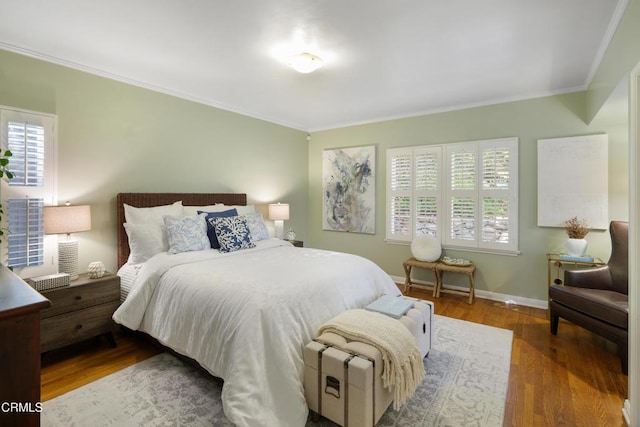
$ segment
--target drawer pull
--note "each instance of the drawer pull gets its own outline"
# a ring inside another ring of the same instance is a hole
[[[75,329],[78,330],[82,329],[82,324],[77,324],[79,325],[76,325]]]
[[[76,297],[75,295],[75,299],[78,301],[79,301],[83,298],[82,297],[81,295],[77,295]]]

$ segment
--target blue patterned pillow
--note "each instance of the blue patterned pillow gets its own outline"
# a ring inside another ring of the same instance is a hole
[[[224,217],[210,218],[209,221],[214,227],[219,244],[221,252],[231,252],[243,249],[253,248],[255,245],[250,232],[245,218],[240,216],[233,216],[229,217]]]
[[[207,223],[207,235],[209,239],[210,243],[210,247],[214,249],[219,249],[220,247],[213,225],[210,221],[211,218],[237,216],[238,214],[237,210],[235,208],[219,212],[210,212],[198,211],[198,214],[206,214],[205,218]]]
[[[169,253],[174,254],[184,252],[210,249],[210,243],[207,237],[207,227],[204,215],[199,215],[195,217],[187,216],[172,216],[166,215],[164,219],[169,245]]]
[[[247,221],[247,225],[250,231],[253,241],[265,240],[270,238],[269,233],[263,218],[259,212],[246,213],[248,214],[243,215]]]

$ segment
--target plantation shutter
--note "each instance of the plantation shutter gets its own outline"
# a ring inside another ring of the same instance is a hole
[[[15,175],[9,182],[9,186],[30,186],[39,187],[43,186],[44,180],[44,163],[45,131],[42,125],[23,122],[9,121],[7,125],[8,137],[8,148],[13,154],[10,159],[9,170]]]
[[[410,243],[415,236],[426,234],[436,236],[446,248],[508,254],[516,254],[518,250],[518,138],[505,138],[501,139],[391,149],[387,150],[387,217],[386,238],[387,242]]]
[[[8,247],[8,265],[14,268],[20,268],[43,265],[44,260],[44,245],[43,238],[44,234],[43,199],[15,198],[10,198],[8,201],[8,228],[10,231],[7,236],[9,242]]]
[[[447,232],[443,240],[448,244],[462,246],[475,246],[478,232],[478,217],[477,200],[478,196],[477,185],[477,149],[476,144],[471,143],[467,144],[453,144],[446,146],[447,169],[446,174],[448,179],[446,203],[447,215]]]
[[[480,147],[482,183],[479,189],[479,197],[481,201],[482,232],[480,245],[487,248],[517,250],[517,208],[518,204],[517,191],[518,182],[517,171],[518,151],[517,138],[498,140],[481,142]]]
[[[414,158],[415,162],[414,175],[415,222],[414,235],[431,235],[440,239],[441,221],[441,164],[441,147],[422,147],[414,149]]]
[[[2,244],[2,254],[8,266],[18,269],[29,269],[16,272],[23,276],[31,276],[50,273],[54,267],[52,256],[45,256],[45,253],[55,254],[55,240],[45,237],[43,223],[44,200],[53,201],[55,197],[54,116],[9,109],[0,108],[0,125],[1,129],[0,140],[3,148],[11,151],[12,155],[6,168],[14,174],[13,178],[2,182],[2,203],[6,214],[2,226],[6,229]]]
[[[411,148],[387,149],[387,214],[386,239],[390,241],[411,241],[413,228],[412,195],[413,176],[412,175],[413,161]]]

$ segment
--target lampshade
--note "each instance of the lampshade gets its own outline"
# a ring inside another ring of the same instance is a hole
[[[310,73],[320,68],[323,64],[323,60],[319,57],[315,55],[305,52],[294,55],[289,60],[288,65],[295,70],[301,73]]]
[[[269,209],[268,216],[270,220],[289,220],[289,204],[284,204],[278,203],[276,204],[269,204]]]
[[[71,280],[75,280],[79,277],[78,272],[78,244],[77,240],[71,238],[70,234],[76,232],[89,231],[91,228],[91,213],[89,205],[85,205],[73,206],[68,204],[63,206],[48,206],[44,207],[44,228],[45,234],[67,234],[67,240],[58,240],[58,272],[69,274]]]
[[[80,205],[76,206],[70,205],[62,206],[44,206],[44,228],[45,234],[68,234],[77,232],[88,231],[91,229],[91,214],[90,205]]]

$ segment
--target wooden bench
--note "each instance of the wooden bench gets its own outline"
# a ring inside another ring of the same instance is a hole
[[[432,262],[420,261],[412,257],[403,262],[405,277],[404,291],[405,293],[413,287],[429,290],[433,290],[433,297],[440,297],[440,293],[448,293],[468,296],[468,303],[472,305],[475,294],[475,275],[476,267],[473,263],[464,266],[452,265],[440,261]],[[469,291],[463,290],[444,288],[442,279],[444,272],[458,273],[467,275],[469,279]],[[411,279],[411,274],[412,268],[419,268],[433,270],[435,279],[434,286],[414,283]]]

